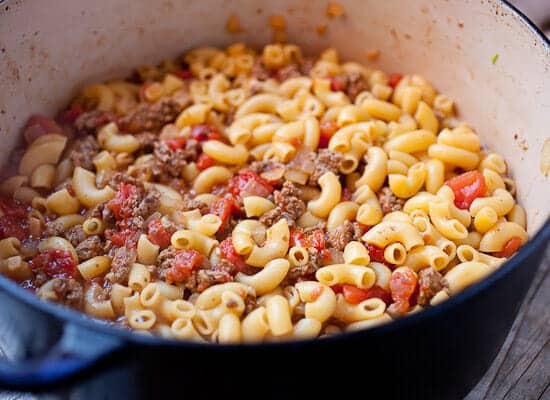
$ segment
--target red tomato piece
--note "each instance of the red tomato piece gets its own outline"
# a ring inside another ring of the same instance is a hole
[[[331,91],[344,91],[345,89],[345,78],[340,76],[329,76],[328,79],[330,81],[330,85]]]
[[[130,248],[136,247],[139,236],[139,232],[133,229],[124,228],[119,231],[109,232],[108,237],[114,245],[120,247],[124,246]]]
[[[301,229],[291,228],[290,233],[289,246],[291,247],[300,246],[304,247],[303,244],[302,244],[305,238],[304,232]]]
[[[60,277],[71,278],[76,278],[78,275],[76,264],[70,252],[58,249],[51,249],[39,253],[31,260],[30,264],[33,271],[42,271],[52,278]]]
[[[231,214],[234,214],[240,212],[240,210],[235,201],[234,198],[229,195],[216,200],[211,206],[210,211],[211,213],[216,215],[220,218],[222,222],[221,227],[225,226],[225,225],[229,218]]]
[[[331,286],[331,288],[335,294],[338,294],[343,293],[343,286],[339,284]]]
[[[520,248],[522,243],[521,238],[517,237],[512,237],[504,246],[502,251],[494,253],[495,258],[496,257],[509,257],[513,254]]]
[[[231,236],[223,240],[219,245],[221,257],[228,261],[234,265],[235,265],[238,271],[244,271],[248,268],[242,256],[237,253],[233,245]]]
[[[173,72],[172,73],[181,79],[185,79],[184,80],[193,78],[194,76],[191,70],[187,69],[181,69]]]
[[[154,219],[149,222],[148,227],[148,237],[151,242],[161,247],[162,248],[167,248],[170,244],[171,233],[163,226],[162,222],[158,219]]]
[[[56,118],[59,123],[66,124],[73,124],[80,115],[84,113],[84,108],[78,104],[73,104],[72,106],[67,109],[61,112]]]
[[[407,268],[402,269],[393,272],[390,281],[390,287],[391,297],[394,302],[396,310],[400,313],[406,312],[410,306],[410,301],[416,289],[417,283],[417,276],[413,271]]]
[[[374,286],[368,289],[362,289],[350,284],[343,284],[342,287],[342,292],[346,301],[353,304],[357,304],[365,300],[372,298],[379,298],[387,304],[391,304],[391,298],[390,293],[378,286]]]
[[[205,153],[201,153],[198,158],[196,162],[197,168],[202,171],[216,164],[216,161],[210,157]]]
[[[266,197],[273,192],[274,188],[264,179],[255,173],[249,170],[239,172],[239,175],[235,176],[229,181],[228,190],[236,197],[241,195]]]
[[[389,80],[389,87],[390,85],[394,89],[403,77],[403,75],[399,73],[394,73],[390,75]]]
[[[206,125],[200,124],[202,125],[194,125],[191,130],[191,137],[196,140],[200,142],[211,140],[221,140],[222,138],[218,130],[215,126],[211,125]]]
[[[484,177],[479,171],[470,171],[454,177],[445,182],[445,185],[449,186],[453,190],[455,197],[454,204],[461,209],[468,209],[473,201],[477,198],[485,196],[487,188]]]
[[[189,250],[178,250],[175,256],[173,265],[166,272],[166,279],[167,283],[182,282],[190,276],[193,271],[198,269],[201,264],[205,261],[205,257],[196,250],[191,249]]]
[[[336,122],[332,120],[321,123],[320,130],[319,148],[327,148],[330,140],[331,138],[337,130],[338,128]]]
[[[25,204],[15,200],[4,198],[0,198],[0,208],[3,214],[0,218],[0,239],[11,237],[15,237],[21,241],[25,239],[29,236],[28,231],[28,219],[27,221],[28,208]]]
[[[174,137],[176,138],[166,139],[165,141],[166,145],[173,151],[178,151],[176,150],[181,149],[185,146],[187,139],[184,137]]]
[[[51,118],[46,116],[40,115],[34,115],[30,117],[25,126],[23,134],[26,141],[29,144],[39,137],[44,135],[53,133],[58,134],[63,134],[62,128]]]
[[[371,261],[377,261],[375,262],[385,263],[386,261],[384,257],[384,249],[377,246],[373,244],[368,243],[366,246],[369,253],[369,258],[370,256]]]
[[[118,191],[113,199],[108,202],[107,205],[114,213],[117,220],[120,220],[124,218],[130,218],[133,214],[133,210],[132,203],[134,203],[138,195],[138,191],[136,186],[122,182],[121,181]]]

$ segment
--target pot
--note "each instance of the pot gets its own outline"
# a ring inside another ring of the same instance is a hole
[[[543,146],[549,142],[550,112],[550,44],[532,23],[507,2],[494,0],[433,0],[428,2],[357,0],[339,0],[346,12],[343,18],[327,19],[324,2],[283,0],[255,2],[249,0],[167,1],[115,0],[35,2],[24,0],[0,2],[0,135],[5,146],[0,156],[3,163],[20,138],[19,133],[29,113],[55,114],[84,84],[129,73],[131,68],[175,56],[193,46],[226,45],[239,40],[258,47],[270,41],[267,18],[275,13],[286,16],[289,39],[313,54],[329,46],[338,48],[343,58],[366,62],[367,50],[381,50],[375,65],[385,71],[416,72],[428,78],[438,89],[456,99],[462,117],[476,127],[485,145],[503,154],[517,183],[518,200],[526,208],[531,239],[513,258],[493,274],[440,305],[380,327],[319,340],[255,345],[207,345],[172,341],[123,330],[68,309],[42,301],[0,275],[1,332],[9,341],[0,369],[0,386],[20,390],[44,390],[81,383],[74,398],[162,398],[173,392],[186,396],[293,397],[300,392],[311,396],[356,393],[394,398],[461,399],[478,382],[493,360],[506,337],[550,239],[549,207],[550,185],[540,169]],[[225,28],[229,15],[238,15],[245,31],[229,35]],[[320,36],[316,29],[319,24],[328,24],[327,34]]]

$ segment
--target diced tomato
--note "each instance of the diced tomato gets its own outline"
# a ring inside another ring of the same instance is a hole
[[[211,140],[221,140],[222,137],[217,128],[213,125],[207,125],[202,124],[198,125],[194,125],[191,130],[191,137],[196,140],[200,142]]]
[[[23,134],[27,144],[31,143],[39,137],[44,135],[53,133],[58,134],[63,134],[62,128],[51,118],[46,116],[40,115],[34,115],[30,117],[25,126]]]
[[[80,115],[84,113],[84,108],[78,104],[73,104],[67,109],[61,112],[57,117],[57,121],[62,124],[73,124]]]
[[[235,214],[240,212],[240,210],[236,203],[234,199],[231,195],[227,195],[217,200],[211,205],[210,210],[211,213],[217,215],[222,220],[221,227],[224,227],[229,218],[231,214]]]
[[[194,270],[198,269],[201,264],[205,261],[205,257],[197,251],[192,249],[187,250],[177,250],[172,267],[168,268],[166,272],[166,279],[167,283],[182,282],[189,277]]]
[[[417,276],[411,269],[407,268],[401,269],[393,272],[390,281],[390,288],[391,296],[394,302],[394,306],[397,312],[402,313],[406,312],[410,306],[410,301],[416,289],[417,283]]]
[[[403,75],[399,73],[394,73],[390,75],[389,80],[389,86],[392,86],[390,87],[395,88],[403,77]]]
[[[332,91],[343,91],[345,88],[345,78],[340,76],[330,76],[327,78],[330,82],[330,87]]]
[[[522,243],[521,238],[517,237],[512,237],[512,238],[508,240],[504,246],[502,251],[492,254],[496,257],[509,257],[517,251],[520,247]]]
[[[307,237],[308,243],[309,241],[309,246],[313,247],[320,251],[324,249],[325,249],[326,245],[325,232],[321,229],[316,229],[308,233]]]
[[[185,146],[187,139],[184,137],[174,137],[176,138],[166,139],[165,141],[166,145],[173,151],[175,151],[179,149],[181,149]]]
[[[343,286],[339,284],[331,286],[331,288],[335,294],[338,294],[343,293]]]
[[[29,236],[28,231],[28,219],[27,221],[28,208],[25,204],[18,201],[5,198],[0,198],[0,208],[3,214],[0,218],[0,239],[11,237],[15,237],[21,241],[25,239]]]
[[[31,269],[36,272],[41,271],[45,273],[50,277],[55,278],[55,277],[76,278],[78,274],[76,263],[69,251],[57,249],[52,249],[41,252],[32,259],[30,263]]]
[[[114,213],[117,220],[120,220],[124,218],[130,218],[133,214],[133,210],[132,203],[134,203],[138,195],[138,191],[136,186],[122,182],[121,181],[118,191],[113,199],[108,202],[107,205]]]
[[[385,263],[384,253],[384,249],[377,246],[373,244],[367,243],[366,246],[369,253],[369,256],[371,260],[376,262]]]
[[[357,304],[365,300],[372,298],[379,298],[387,304],[391,304],[391,298],[390,293],[378,286],[374,286],[368,289],[362,289],[350,284],[343,284],[342,287],[342,292],[346,301],[353,304]]]
[[[197,168],[202,171],[216,164],[216,161],[210,157],[205,153],[201,153],[198,158],[196,162]]]
[[[274,188],[264,179],[255,173],[249,170],[246,170],[241,172],[230,180],[228,184],[228,190],[236,197],[243,195],[249,196],[253,195],[255,196],[266,197],[273,192]]]
[[[193,78],[194,76],[191,70],[187,69],[182,69],[171,72],[178,77],[185,80]]]
[[[171,233],[163,226],[162,222],[158,219],[152,219],[148,225],[148,237],[151,242],[161,247],[162,248],[167,248],[170,244]]]
[[[221,256],[224,259],[235,265],[238,271],[244,271],[248,268],[242,256],[237,253],[233,245],[231,237],[228,237],[220,243],[219,247]]]
[[[299,246],[303,246],[302,244],[305,238],[304,232],[301,229],[291,228],[290,233],[289,246],[292,247]]]
[[[358,225],[360,229],[361,233],[362,234],[366,233],[370,228],[369,226],[358,222]]]
[[[484,177],[479,171],[469,171],[452,178],[445,182],[445,185],[449,186],[453,190],[455,197],[454,204],[461,209],[468,209],[473,201],[477,198],[485,196],[487,188]]]
[[[331,138],[337,130],[337,125],[335,121],[331,120],[327,121],[320,124],[320,131],[319,148],[327,148]]]
[[[139,232],[134,229],[124,228],[119,231],[112,231],[106,232],[106,237],[108,237],[114,245],[120,247],[124,246],[128,248],[132,248],[136,247],[139,236]]]

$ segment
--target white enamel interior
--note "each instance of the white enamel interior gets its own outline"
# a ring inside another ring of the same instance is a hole
[[[338,47],[343,58],[366,62],[366,50],[379,49],[382,53],[377,62],[369,64],[391,72],[417,72],[432,81],[437,89],[455,99],[462,117],[477,129],[484,144],[504,155],[517,182],[520,202],[527,209],[529,228],[531,234],[542,225],[549,215],[550,183],[540,172],[541,149],[545,140],[550,140],[550,50],[532,30],[504,5],[494,0],[433,0],[427,1],[391,0],[339,0],[347,12],[344,18],[329,20],[325,14],[326,2],[281,0],[173,0],[151,1],[139,0],[49,1],[9,0],[0,5],[0,132],[4,144],[0,161],[4,161],[13,146],[27,117],[33,113],[53,113],[65,104],[83,84],[106,78],[124,75],[133,67],[177,55],[191,47],[205,45],[225,45],[239,40],[258,46],[270,41],[271,32],[267,24],[268,16],[279,13],[286,17],[290,39],[312,53],[329,46]],[[228,34],[224,28],[230,14],[237,14],[246,31],[239,34]],[[321,38],[315,28],[323,23],[328,24],[327,34]],[[499,57],[494,65],[491,60],[496,53]]]

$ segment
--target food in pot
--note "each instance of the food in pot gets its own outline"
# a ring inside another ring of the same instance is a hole
[[[418,75],[387,74],[353,62],[340,62],[336,49],[328,49],[314,59],[305,57],[296,45],[267,44],[259,54],[240,43],[224,49],[200,48],[155,67],[139,67],[132,77],[88,86],[55,119],[32,115],[24,129],[25,147],[15,171],[1,183],[0,271],[37,295],[121,325],[178,339],[228,343],[312,338],[338,332],[375,326],[438,304],[496,270],[527,241],[525,213],[515,200],[514,182],[506,176],[507,166],[501,155],[482,148],[475,130],[456,118],[453,101]]]

